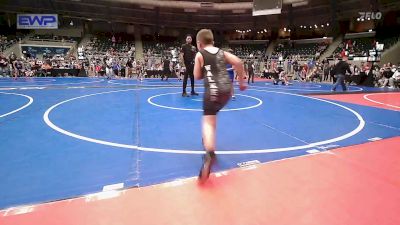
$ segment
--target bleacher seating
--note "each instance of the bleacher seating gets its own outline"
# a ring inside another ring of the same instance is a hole
[[[111,34],[105,34],[101,33],[93,38],[82,47],[80,46],[78,49],[78,58],[81,60],[87,59],[91,61],[96,60],[101,60],[108,55],[112,54],[118,58],[124,58],[126,59],[135,56],[135,50],[133,37],[127,36],[120,39],[116,39],[113,43],[112,39]]]
[[[232,44],[228,46],[233,50],[234,54],[243,59],[252,58],[256,58],[265,57],[266,50],[266,46],[261,44],[259,45],[235,45]]]
[[[172,49],[176,49],[179,53],[181,47],[181,43],[177,42],[165,42],[161,43],[153,41],[146,41],[144,42],[143,43],[143,51],[144,55],[146,55],[150,53],[151,54],[156,57],[167,56],[165,55],[170,56],[170,53]]]
[[[366,38],[361,38],[345,39],[338,47],[334,52],[333,55],[337,55],[339,54],[345,49],[351,54],[355,56],[366,56],[368,55],[368,51],[374,48],[374,44],[376,41],[384,44],[384,50],[388,49],[389,48],[396,43],[399,39],[398,37],[380,38],[377,39],[373,37],[368,37]]]
[[[10,35],[4,36],[6,35],[0,35],[0,52],[2,52],[4,51],[12,45],[18,41],[23,38],[23,35]]]
[[[347,51],[355,56],[367,56],[368,51],[373,48],[373,44],[374,38],[369,37],[367,38],[363,38],[347,39],[343,40],[343,41],[334,52],[333,55],[336,55],[340,54],[343,50],[347,48]]]
[[[380,38],[378,40],[379,43],[383,43],[384,45],[384,49],[388,49],[395,44],[400,40],[400,37],[394,36],[396,37]]]
[[[36,34],[29,38],[30,41],[49,41],[62,42],[66,42],[75,43],[73,42],[80,43],[78,42],[82,39],[78,37],[59,36],[58,36],[50,34],[42,35],[44,34]]]
[[[318,54],[317,53],[321,54],[326,48],[328,46],[322,43],[301,43],[303,44],[295,43],[291,43],[293,44],[287,43],[281,43],[276,46],[275,51],[277,53],[282,54],[283,58],[287,58],[294,55],[299,56],[302,58],[312,58],[317,56]]]

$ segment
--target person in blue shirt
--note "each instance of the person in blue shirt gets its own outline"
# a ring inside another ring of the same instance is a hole
[[[226,66],[228,74],[232,83],[231,93],[232,99],[233,100],[235,100],[234,91],[234,80],[235,74],[233,66],[231,64],[227,63]],[[226,51],[230,53],[233,54],[233,50],[232,49],[229,49]]]

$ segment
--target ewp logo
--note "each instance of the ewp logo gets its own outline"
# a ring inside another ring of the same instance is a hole
[[[17,28],[20,29],[57,29],[58,27],[58,15],[56,14],[18,14],[17,17]]]

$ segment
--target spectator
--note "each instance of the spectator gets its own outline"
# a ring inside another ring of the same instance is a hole
[[[0,76],[7,76],[8,74],[8,61],[6,57],[1,53],[0,56]]]
[[[400,81],[400,66],[399,64],[393,75],[390,79],[389,77],[389,88],[395,88],[395,83],[399,83]]]

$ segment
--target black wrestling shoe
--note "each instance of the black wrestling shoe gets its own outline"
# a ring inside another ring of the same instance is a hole
[[[185,92],[183,92],[182,95],[182,97],[189,97],[189,95]]]
[[[192,93],[191,91],[191,95],[194,96],[198,96],[199,94],[193,91]]]
[[[200,182],[204,182],[208,179],[211,172],[211,169],[216,160],[216,156],[214,152],[212,151],[208,152],[203,156],[203,163],[199,173],[199,177],[198,177]]]

